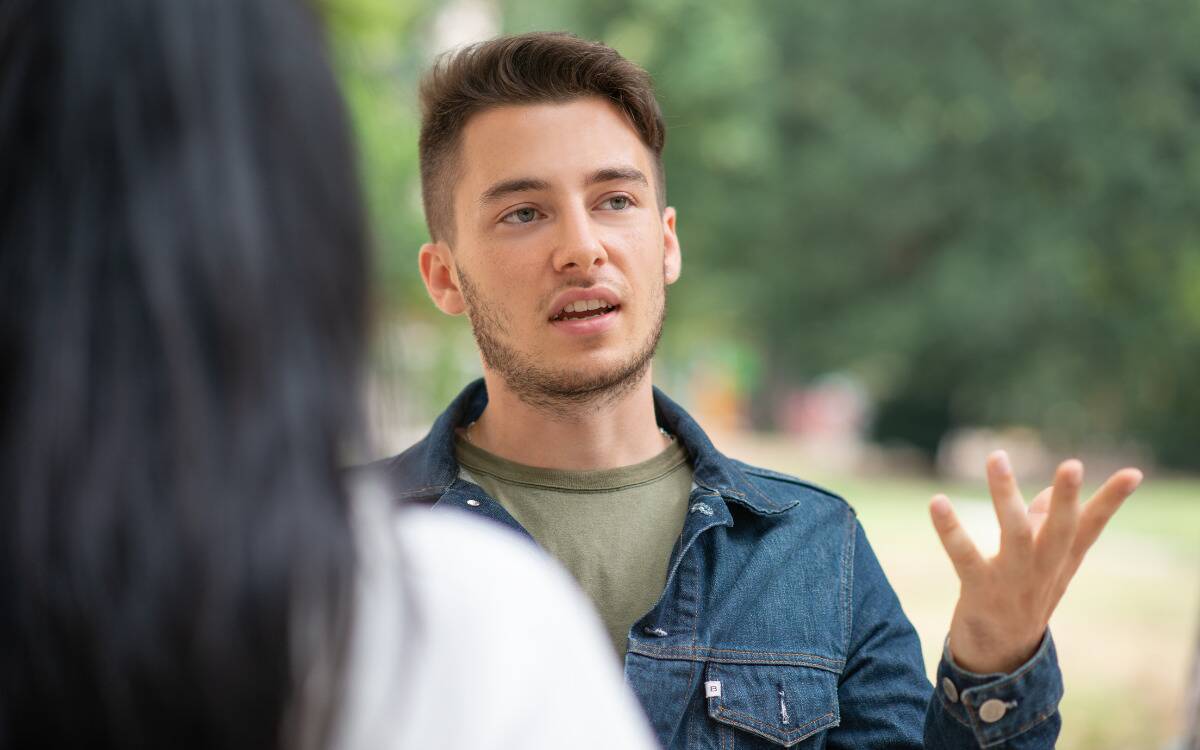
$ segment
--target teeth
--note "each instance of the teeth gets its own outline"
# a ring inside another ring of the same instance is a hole
[[[612,306],[608,303],[598,299],[593,299],[589,300],[580,300],[566,305],[563,309],[560,314],[574,312],[584,312],[601,309],[606,309]]]

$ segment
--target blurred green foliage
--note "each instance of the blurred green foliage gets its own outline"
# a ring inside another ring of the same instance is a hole
[[[832,370],[855,373],[878,400],[877,437],[904,440],[932,452],[945,431],[959,425],[1029,423],[1063,446],[1137,440],[1169,466],[1200,468],[1200,146],[1200,7],[1192,0],[1039,3],[1032,0],[863,0],[850,4],[789,0],[710,3],[697,0],[499,0],[497,5],[493,7],[504,32],[560,28],[609,43],[654,74],[669,128],[666,158],[670,201],[677,208],[686,261],[684,279],[672,290],[669,329],[662,352],[668,366],[685,367],[701,346],[749,353],[760,422],[769,427],[772,395]],[[399,317],[439,324],[416,279],[415,250],[424,239],[416,174],[416,79],[435,51],[430,33],[447,7],[422,0],[328,0],[337,59],[358,127],[380,256],[382,328]],[[426,372],[439,402],[452,364]]]

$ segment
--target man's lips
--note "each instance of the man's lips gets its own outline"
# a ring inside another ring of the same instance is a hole
[[[620,297],[608,287],[594,286],[586,288],[574,288],[559,295],[551,305],[549,318],[550,322],[565,320],[586,318],[602,315],[606,312],[620,307]]]
[[[550,319],[551,323],[576,320],[585,320],[612,314],[618,310],[619,306],[612,306],[607,303],[593,299],[591,300],[583,300],[569,304],[561,311]]]
[[[551,319],[550,325],[556,330],[569,335],[586,336],[603,333],[613,328],[622,312],[621,308],[618,306],[605,309],[599,309],[577,314],[571,317],[560,317]]]

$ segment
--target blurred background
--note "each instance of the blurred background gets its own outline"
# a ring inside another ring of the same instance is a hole
[[[417,174],[417,80],[438,52],[501,33],[557,29],[604,41],[654,74],[669,129],[665,156],[669,202],[678,209],[685,275],[670,291],[667,329],[654,370],[657,382],[696,414],[722,449],[832,487],[855,505],[925,645],[927,661],[936,662],[956,595],[955,579],[927,520],[926,503],[936,489],[950,492],[982,544],[995,546],[994,520],[981,476],[984,455],[995,446],[1008,447],[1032,497],[1066,454],[1083,457],[1093,486],[1109,470],[1132,462],[1146,469],[1147,481],[1095,548],[1052,622],[1067,677],[1062,748],[1167,748],[1181,745],[1186,688],[1200,631],[1200,40],[1200,5],[1191,0],[1112,2],[1005,0],[862,0],[852,3],[765,0],[719,3],[678,0],[324,0],[337,64],[356,121],[378,252],[378,294],[370,414],[380,456],[410,445],[479,367],[466,321],[442,317],[427,300],[416,270],[416,249],[426,239]]]

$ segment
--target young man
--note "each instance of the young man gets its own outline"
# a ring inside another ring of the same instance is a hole
[[[680,278],[681,258],[674,208],[667,207],[661,158],[665,127],[647,74],[606,47],[563,35],[531,34],[482,43],[443,60],[424,81],[421,174],[431,241],[420,250],[420,270],[434,303],[448,315],[468,314],[483,361],[484,379],[466,387],[419,444],[383,464],[396,498],[465,509],[527,533],[568,567],[595,602],[662,744],[668,748],[850,747],[1052,747],[1059,728],[1060,673],[1046,623],[1085,552],[1141,476],[1135,469],[1118,473],[1084,506],[1077,501],[1083,467],[1075,460],[1060,465],[1053,485],[1026,508],[1002,452],[989,458],[988,477],[1002,531],[1001,553],[981,558],[944,496],[933,499],[931,517],[963,584],[933,690],[924,673],[919,644],[850,507],[837,496],[790,476],[742,464],[719,453],[688,414],[651,385],[650,364],[665,316],[665,287]]]

